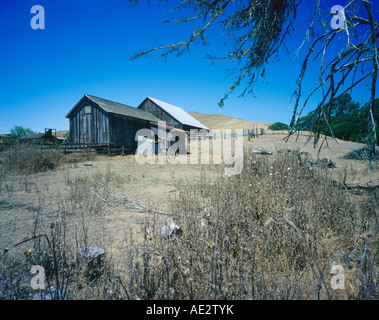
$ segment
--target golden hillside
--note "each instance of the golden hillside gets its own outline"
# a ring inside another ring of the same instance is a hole
[[[272,123],[255,122],[251,122],[246,120],[239,119],[224,115],[218,114],[203,114],[196,112],[189,112],[189,114],[202,123],[210,129],[252,129],[253,127],[258,128],[262,128],[267,129]]]

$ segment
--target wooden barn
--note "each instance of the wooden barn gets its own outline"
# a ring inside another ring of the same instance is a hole
[[[119,103],[86,94],[80,100],[65,117],[70,119],[70,143],[83,143],[93,145],[109,145],[117,147],[130,148],[137,148],[137,141],[135,141],[135,135],[139,129],[147,128],[151,128],[151,122],[157,123],[160,120],[150,113],[142,109],[139,109]]]
[[[175,106],[159,100],[149,97],[147,97],[138,107],[138,109],[146,111],[153,115],[157,118],[161,120],[166,122],[167,126],[169,126],[187,131],[194,129],[202,129],[209,130],[208,128],[189,114],[179,107]]]

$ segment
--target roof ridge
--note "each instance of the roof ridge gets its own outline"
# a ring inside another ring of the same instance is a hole
[[[106,112],[119,115],[133,118],[140,119],[147,121],[157,121],[158,118],[146,111],[118,102],[102,98],[88,94],[84,94],[84,95],[79,101],[71,110],[66,116],[68,118],[73,111],[79,104],[85,98],[98,105],[102,109]]]
[[[170,114],[170,116],[177,120],[179,122],[183,124],[193,126],[199,128],[208,129],[205,125],[195,118],[182,108],[172,104],[163,101],[158,99],[154,98],[148,96],[147,99],[149,99],[156,104],[166,112]],[[171,109],[171,111],[166,109]]]
[[[123,104],[125,103],[117,102],[112,100],[106,99],[92,95],[86,94],[84,95],[87,96],[90,100],[91,98],[91,97],[102,100],[110,102],[119,104],[125,106],[136,109],[136,108],[133,107],[129,105]]]
[[[166,102],[152,97],[147,97],[149,98],[160,102],[171,106],[175,107],[184,111],[185,113],[186,111],[182,108],[177,106]]]

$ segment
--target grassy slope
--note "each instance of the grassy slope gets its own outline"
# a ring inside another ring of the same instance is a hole
[[[217,114],[203,114],[196,112],[189,112],[189,114],[202,123],[210,129],[250,129],[254,126],[255,127],[267,129],[272,123],[252,122],[246,120],[238,119],[229,116]]]

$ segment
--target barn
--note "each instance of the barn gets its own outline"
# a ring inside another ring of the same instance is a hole
[[[150,128],[152,122],[156,123],[160,120],[150,113],[142,109],[138,109],[127,105],[86,94],[79,101],[70,111],[66,116],[70,121],[70,143],[81,143],[93,145],[111,145],[116,147],[131,148],[137,148],[137,143],[135,140],[135,135],[139,129]]]
[[[167,103],[151,97],[146,97],[142,103],[138,107],[139,110],[143,110],[148,112],[156,117],[162,121],[165,121],[167,125],[176,128],[186,131],[190,131],[192,129],[200,129],[209,130],[208,128],[185,111],[181,108]]]

